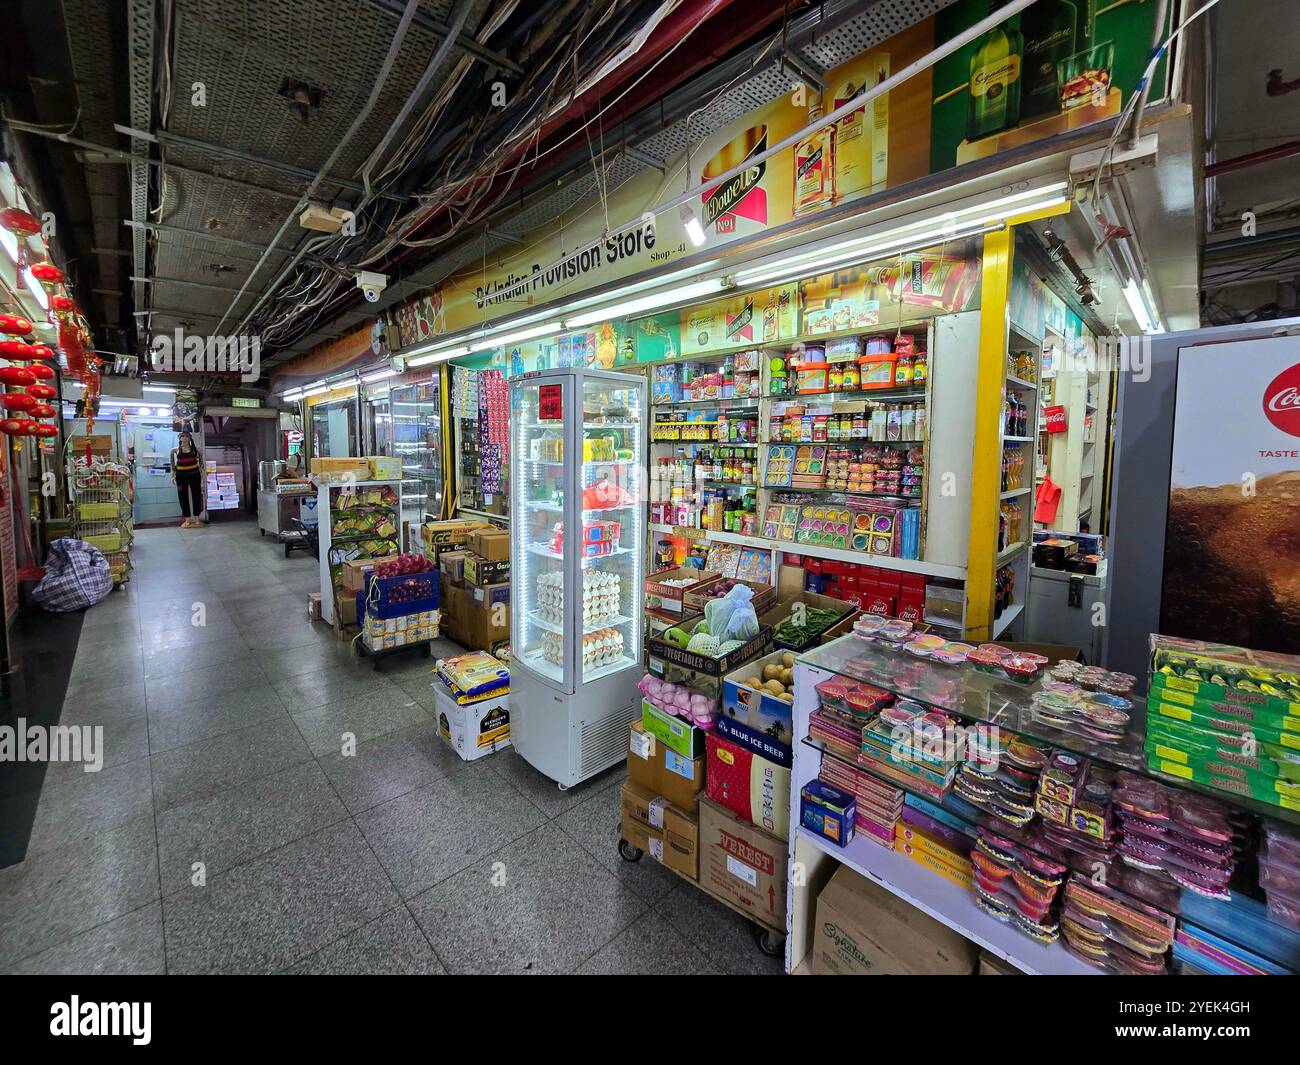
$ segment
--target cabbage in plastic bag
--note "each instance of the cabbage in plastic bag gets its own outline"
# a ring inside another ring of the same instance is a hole
[[[705,606],[705,620],[708,632],[719,641],[733,640],[748,641],[759,634],[759,626],[756,612],[752,604],[753,589],[745,585],[737,584],[725,595],[710,602]]]

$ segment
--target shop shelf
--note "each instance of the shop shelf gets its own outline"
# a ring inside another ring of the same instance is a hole
[[[994,639],[997,639],[1010,628],[1023,611],[1023,604],[1017,603],[1004,610],[1002,614],[994,620],[992,630]]]
[[[1002,549],[996,556],[995,561],[995,565],[999,567],[1017,557],[1029,548],[1029,542],[1023,542],[1014,543]]]
[[[1032,441],[1033,437],[1027,436],[1012,436],[1008,435],[1003,437],[1003,443],[1026,443]]]
[[[1029,975],[1102,975],[1103,971],[1070,954],[1061,943],[1041,944],[979,909],[973,892],[933,872],[924,866],[861,835],[842,848],[801,827],[796,830],[800,839],[843,864]]]
[[[965,720],[995,725],[1011,733],[1037,739],[1115,770],[1129,770],[1177,788],[1203,794],[1227,806],[1237,807],[1259,816],[1300,825],[1300,812],[1218,789],[1149,768],[1143,746],[1145,730],[1145,703],[1140,699],[1134,699],[1132,733],[1119,743],[1103,743],[1035,721],[1031,714],[1031,700],[1043,681],[1021,684],[965,667],[946,667],[927,663],[849,635],[800,654],[799,661],[823,670],[863,681]]]
[[[632,549],[620,546],[615,548],[610,552],[603,555],[580,558],[580,565],[585,566],[596,564],[614,557],[632,554]],[[564,556],[552,550],[548,546],[540,544],[532,544],[527,547],[528,552],[555,561],[564,561]]]
[[[584,683],[590,683],[625,669],[629,666],[636,664],[637,660],[629,656],[625,655],[612,662],[595,669],[584,669],[582,679]]]
[[[859,564],[962,581],[966,579],[966,567],[899,558],[857,551],[801,544],[762,537],[717,531],[688,529],[664,524],[650,524],[649,532],[682,535],[697,531],[701,536],[717,542],[734,544]]]
[[[583,634],[589,634],[604,628],[617,627],[631,623],[634,619],[621,615],[614,615],[603,620],[589,623],[583,627]],[[526,614],[530,622],[540,628],[563,636],[564,632],[562,624],[544,619],[534,611],[530,611]]]
[[[1038,387],[1036,383],[1021,378],[1014,375],[1008,374],[1005,380],[1009,386],[1019,391],[1036,391]]]
[[[1005,499],[1014,498],[1028,493],[1033,490],[1029,486],[1002,491],[999,496],[1000,499]]]
[[[859,761],[853,753],[814,737],[805,737],[801,742],[801,747],[818,752],[822,758],[830,758],[943,811],[966,826],[968,835],[974,837],[981,826],[1012,840],[1023,849],[1040,855],[1054,862],[1061,862],[1061,849],[1033,832],[1027,832],[1010,827],[993,814],[984,811],[968,802],[950,788],[941,801],[900,779],[894,779]],[[1187,894],[1169,879],[1172,905],[1167,907],[1158,904],[1149,897],[1141,897],[1121,886],[1123,876],[1139,875],[1159,881],[1165,879],[1164,874],[1127,869],[1118,854],[1110,865],[1091,855],[1077,853],[1074,871],[1090,875],[1096,875],[1098,864],[1106,870],[1108,883],[1113,891],[1143,906],[1153,906],[1176,917],[1182,911],[1182,901]],[[1111,865],[1120,867],[1121,871],[1111,875]],[[1031,825],[1038,824],[1037,818]]]
[[[563,674],[562,667],[558,664],[545,659],[539,650],[522,656],[522,660],[531,668],[538,673],[558,682],[562,682]]]
[[[774,403],[814,404],[819,400],[874,400],[882,402],[903,402],[923,400],[927,397],[925,389],[910,385],[905,388],[838,390],[822,392],[767,397]]]

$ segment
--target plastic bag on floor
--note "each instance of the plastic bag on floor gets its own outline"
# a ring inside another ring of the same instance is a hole
[[[112,591],[113,581],[109,565],[104,555],[94,546],[75,538],[62,538],[52,542],[45,566],[45,575],[33,592],[34,601],[46,610],[52,612],[68,612],[89,607],[105,598]]]

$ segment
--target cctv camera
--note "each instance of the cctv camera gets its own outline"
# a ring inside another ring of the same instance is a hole
[[[358,271],[355,278],[357,287],[360,288],[366,300],[373,303],[378,301],[381,292],[386,288],[387,278],[385,274],[367,271]]]

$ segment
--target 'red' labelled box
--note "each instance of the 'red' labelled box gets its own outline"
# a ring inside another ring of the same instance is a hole
[[[708,891],[733,903],[757,922],[771,929],[784,933],[786,925],[786,899],[788,843],[737,816],[703,796],[699,807],[700,841],[699,864],[699,883]]]

